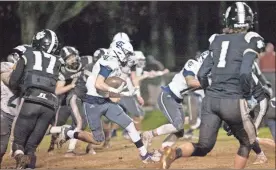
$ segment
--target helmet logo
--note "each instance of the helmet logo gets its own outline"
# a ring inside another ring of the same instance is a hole
[[[44,36],[45,38],[45,32],[43,31],[39,32],[36,34],[36,39],[39,40],[43,38]]]
[[[125,43],[122,41],[117,41],[116,44],[117,49],[118,48],[122,48],[122,47]]]

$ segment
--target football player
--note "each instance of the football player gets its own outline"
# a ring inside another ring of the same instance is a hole
[[[198,61],[191,59],[186,62],[183,68],[180,72],[176,74],[172,80],[168,85],[169,86],[162,87],[162,91],[158,98],[158,105],[161,110],[167,119],[171,123],[160,126],[154,130],[146,131],[142,134],[143,140],[146,146],[150,143],[154,137],[162,135],[168,135],[166,139],[163,141],[161,149],[159,150],[159,154],[161,157],[161,153],[166,146],[171,146],[175,143],[177,139],[183,137],[184,131],[184,114],[182,106],[183,95],[189,93],[187,92],[195,91],[200,88],[200,84],[197,79],[196,75],[202,63],[209,53],[208,51],[203,53],[198,59]]]
[[[15,95],[13,93],[3,81],[1,79],[1,124],[0,135],[1,139],[0,150],[0,166],[1,168],[2,159],[7,149],[8,144],[10,136],[12,137],[11,132],[12,134],[12,125],[14,120],[18,113],[18,110],[20,102],[19,98]],[[8,55],[8,62],[1,62],[1,74],[4,73],[11,73],[16,62],[18,61],[19,57],[18,55],[18,58],[12,55]],[[3,78],[3,76],[0,77]]]
[[[118,98],[114,99],[110,94],[119,94],[126,88],[123,82],[120,87],[116,88],[111,87],[106,84],[105,81],[108,77],[118,77],[122,76],[122,72],[121,68],[127,63],[127,59],[133,54],[133,47],[129,42],[125,41],[113,41],[110,46],[108,50],[108,54],[101,57],[95,64],[93,68],[92,73],[88,78],[86,83],[87,91],[86,96],[84,100],[84,108],[90,128],[95,139],[100,142],[104,142],[105,138],[102,127],[101,121],[101,117],[104,115],[106,118],[119,125],[123,128],[127,130],[132,141],[138,149],[140,151],[140,155],[143,162],[146,163],[150,161],[154,161],[152,154],[148,153],[136,129],[132,120],[123,110],[118,104]]]
[[[35,168],[36,160],[35,152],[37,147],[41,142],[48,127],[51,121],[55,116],[55,111],[58,106],[58,100],[55,94],[55,89],[58,78],[59,70],[61,63],[57,57],[52,54],[58,49],[58,39],[55,33],[49,29],[45,29],[35,34],[32,41],[32,48],[27,49],[20,57],[16,65],[15,69],[12,73],[9,82],[9,86],[13,91],[17,91],[20,97],[24,100],[14,127],[14,141],[12,146],[16,163],[16,168],[22,169],[23,168]]]
[[[225,14],[225,25],[229,30],[229,34],[215,34],[211,36],[209,40],[210,44],[209,50],[209,54],[203,63],[198,73],[198,77],[201,86],[205,91],[205,95],[202,106],[202,120],[200,128],[199,140],[196,144],[188,142],[179,146],[175,149],[169,147],[165,148],[163,156],[161,159],[163,169],[169,168],[173,161],[181,157],[200,156],[206,156],[213,148],[216,142],[218,131],[221,126],[221,122],[224,121],[230,126],[232,132],[239,142],[240,146],[234,161],[234,168],[241,169],[245,167],[252,146],[256,140],[256,130],[254,125],[250,119],[249,110],[254,106],[254,100],[251,93],[252,77],[252,67],[255,59],[264,47],[263,39],[258,33],[248,31],[253,25],[254,19],[254,15],[251,9],[246,3],[240,2],[235,2],[232,6],[228,7]],[[211,83],[209,86],[208,76],[211,72]]]
[[[64,46],[60,52],[60,56],[65,62],[60,71],[62,76],[62,80],[56,85],[61,91],[63,89],[61,97],[60,95],[61,105],[57,117],[56,126],[61,126],[65,124],[69,116],[71,115],[73,122],[72,128],[75,128],[76,131],[84,130],[87,124],[87,122],[84,113],[79,111],[84,109],[82,109],[82,103],[74,96],[73,91],[75,84],[83,69],[86,65],[93,62],[92,56],[84,56],[80,57],[79,52],[76,48],[69,46]],[[77,139],[70,139],[69,147],[65,155],[66,156],[75,156],[74,150],[77,143]],[[56,142],[57,135],[52,135],[51,143],[48,152],[53,151],[54,145],[57,141]]]

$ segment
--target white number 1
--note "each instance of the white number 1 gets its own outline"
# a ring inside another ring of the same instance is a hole
[[[42,71],[43,67],[42,69],[42,56],[41,52],[36,51],[32,52],[35,54],[35,63],[33,67],[34,70],[37,70]],[[44,56],[47,58],[50,58],[50,61],[48,66],[46,70],[47,73],[53,74],[53,70],[56,62],[56,57],[53,56],[49,54],[45,53],[44,52]]]
[[[226,59],[227,52],[229,45],[229,41],[223,41],[221,47],[221,51],[218,65],[216,66],[219,68],[224,68],[226,64],[225,57]]]

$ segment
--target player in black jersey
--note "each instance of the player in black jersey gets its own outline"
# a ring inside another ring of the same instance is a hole
[[[255,59],[264,47],[263,37],[254,32],[248,32],[249,29],[253,27],[254,15],[251,9],[246,3],[240,2],[236,2],[226,10],[225,17],[225,25],[229,30],[229,34],[212,35],[209,40],[210,44],[209,48],[210,54],[204,61],[198,73],[198,78],[202,87],[205,91],[205,97],[202,103],[202,119],[198,143],[186,143],[174,149],[170,148],[166,148],[161,161],[163,168],[169,168],[172,162],[180,157],[201,156],[206,156],[213,148],[216,142],[218,131],[221,126],[221,122],[224,121],[230,126],[231,130],[240,143],[240,147],[235,158],[234,168],[241,169],[245,167],[252,146],[256,140],[256,130],[254,125],[250,118],[249,111],[253,106],[256,99],[252,96],[251,89],[253,79],[252,76],[252,67]],[[212,82],[209,86],[208,76],[211,73]]]
[[[58,39],[55,33],[51,30],[45,29],[35,34],[32,41],[32,48],[28,48],[21,54],[14,71],[12,72],[9,83],[9,87],[20,96],[23,100],[22,106],[15,125],[14,132],[14,141],[12,146],[17,165],[15,166],[18,168],[35,168],[36,158],[35,154],[37,146],[40,144],[51,121],[55,116],[55,112],[58,106],[58,99],[55,94],[56,84],[59,80],[59,71],[61,64],[59,58],[52,54],[58,49]]]
[[[61,104],[55,124],[55,126],[61,126],[65,124],[70,115],[73,121],[73,126],[77,132],[86,128],[87,122],[84,115],[78,110],[82,110],[82,105],[73,95],[73,90],[75,86],[75,83],[79,76],[80,76],[81,72],[86,65],[93,62],[92,57],[88,56],[79,57],[79,51],[75,48],[70,46],[66,46],[61,49],[60,56],[65,62],[60,71],[62,76],[62,80],[56,85],[60,89],[61,95],[59,99]],[[73,156],[75,147],[78,139],[71,139],[69,144],[69,148],[65,156]],[[54,151],[54,144],[57,143],[61,144],[64,142],[57,142],[58,137],[55,133],[52,137],[50,146],[48,152]]]

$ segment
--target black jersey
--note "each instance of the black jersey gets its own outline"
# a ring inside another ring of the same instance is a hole
[[[240,72],[242,64],[247,58],[244,58],[244,55],[248,52],[252,52],[258,54],[263,49],[264,45],[263,38],[255,32],[250,32],[246,33],[212,35],[210,39],[209,38],[210,44],[209,50],[211,51],[210,55],[205,60],[199,72],[202,76],[204,73],[211,72],[212,78],[212,82],[210,86],[206,90],[206,95],[222,98],[226,97],[235,98],[239,98],[243,97],[243,90],[242,85],[240,82]]]

